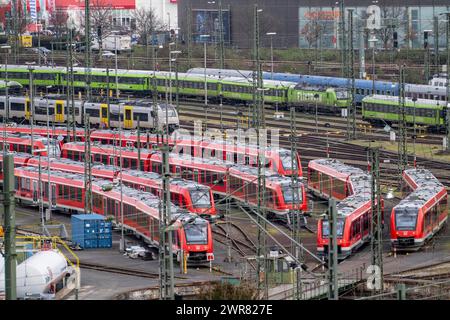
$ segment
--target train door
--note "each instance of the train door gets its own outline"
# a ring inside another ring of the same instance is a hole
[[[116,221],[121,221],[120,214],[120,205],[118,201],[115,201],[115,217]]]
[[[100,118],[100,122],[104,127],[108,127],[108,120],[109,116],[108,112],[108,108],[107,104],[101,104],[100,107],[101,111]]]
[[[64,106],[63,108],[64,102],[60,100],[57,100],[55,104],[55,122],[64,122]]]
[[[129,129],[131,129],[133,125],[132,116],[132,107],[130,106],[125,106],[124,109],[124,128]]]
[[[107,208],[108,210],[107,202],[109,202],[105,199],[104,198],[103,205],[103,215],[105,215],[105,217],[108,213]]]
[[[56,186],[55,184],[51,184],[51,204],[52,208],[55,208],[56,206]]]
[[[30,119],[30,99],[27,98],[25,101],[25,119],[28,120]]]
[[[37,203],[38,201],[38,185],[37,181],[33,181],[33,203]]]

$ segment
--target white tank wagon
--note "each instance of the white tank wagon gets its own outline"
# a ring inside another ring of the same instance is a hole
[[[20,264],[18,265],[16,273],[17,293],[17,298],[24,299],[28,297],[39,298],[45,297],[48,293],[55,293],[55,287],[70,271],[66,260],[64,256],[56,251],[49,250],[38,252]],[[4,268],[0,268],[2,270],[0,276],[0,292],[5,292],[5,277]]]

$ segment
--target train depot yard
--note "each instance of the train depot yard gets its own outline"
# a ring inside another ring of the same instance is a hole
[[[243,50],[224,40],[224,17],[229,28],[229,7],[224,16],[221,1],[208,18],[197,12],[196,20],[207,19],[217,27],[212,36],[199,26],[193,36],[191,6],[188,11],[188,34],[169,26],[167,36],[142,40],[134,33],[129,42],[124,28],[102,38],[102,26],[78,26],[65,30],[63,45],[47,52],[39,41],[35,51],[25,50],[26,39],[13,22],[0,49],[0,180],[2,191],[0,238],[0,300],[168,300],[448,300],[450,296],[450,242],[448,193],[450,188],[450,13],[436,14],[433,29],[424,31],[423,65],[402,55],[410,47],[399,47],[397,30],[384,40],[382,30],[395,27],[380,15],[380,7],[374,2],[362,13],[338,0],[335,14],[318,13],[312,17],[335,19],[337,42],[331,50],[332,69],[319,73],[309,60],[307,73],[286,73],[272,53],[275,32],[260,33],[267,28],[264,17],[269,1],[255,1],[247,27],[253,55],[247,63],[226,58],[227,50]],[[24,14],[11,1],[9,17]],[[83,11],[88,19],[94,7],[86,0]],[[305,27],[300,35],[311,40],[313,29]],[[426,81],[410,75],[422,67]],[[130,61],[137,58],[145,68],[135,68]],[[201,65],[193,57],[203,52]],[[431,56],[428,35],[434,40]],[[319,64],[318,43],[314,65]],[[366,34],[358,29],[367,22]],[[390,61],[381,61],[391,51]],[[260,39],[270,39],[270,47]]]

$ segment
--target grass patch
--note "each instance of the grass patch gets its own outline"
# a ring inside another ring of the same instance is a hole
[[[440,145],[436,145],[422,144],[416,143],[415,146],[416,156],[421,157],[432,160],[436,160],[450,162],[450,154],[441,154],[442,148]],[[383,141],[379,141],[371,142],[364,140],[356,140],[349,142],[354,144],[363,146],[380,147],[380,149],[394,152],[398,153],[398,142]],[[409,155],[413,155],[414,151],[414,143],[407,143],[407,151]]]

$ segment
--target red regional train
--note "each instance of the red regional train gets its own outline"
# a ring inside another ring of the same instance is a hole
[[[308,188],[315,194],[320,197],[327,199],[331,197],[337,200],[342,200],[353,194],[366,192],[370,192],[371,188],[371,176],[367,174],[361,169],[346,165],[335,159],[325,158],[327,159],[319,159],[311,160],[308,165]]]
[[[206,262],[214,259],[212,233],[210,225],[207,221],[176,206],[171,206],[172,225],[177,226],[173,232],[173,252],[180,257],[181,250],[188,255],[188,262]],[[134,189],[124,186],[122,190],[123,200],[123,215],[124,227],[132,231],[143,238],[149,244],[157,246],[159,239],[159,198],[148,192]],[[43,179],[43,202],[47,205],[51,202],[56,209],[72,213],[84,211],[85,202],[84,176],[55,170],[50,170],[51,195],[49,200],[47,179]],[[93,179],[92,183],[93,203],[93,212],[104,215],[112,215],[118,224],[122,219],[121,214],[121,192],[120,188],[112,186],[110,181],[98,179]],[[38,182],[39,177],[38,168],[32,167],[15,168],[15,182],[16,198],[26,203],[37,204],[39,195]],[[48,177],[48,172],[42,169],[41,173],[44,177]]]
[[[217,212],[211,190],[209,187],[195,183],[195,182],[182,179],[170,179],[170,184],[171,202],[178,206],[205,217],[211,218],[216,216]],[[159,196],[162,187],[162,179],[160,175],[155,173],[128,169],[122,171],[122,181],[128,186],[140,190],[146,191]],[[73,173],[84,174],[85,169],[84,163],[63,158],[60,159],[50,158],[50,169]],[[91,166],[91,172],[93,177],[105,179],[112,181],[120,178],[120,172],[117,167],[99,164]],[[36,156],[28,159],[25,165],[35,167],[39,167],[39,160]],[[48,165],[47,158],[41,158],[41,168],[46,168]]]
[[[181,138],[171,142],[174,144],[174,153],[179,153],[188,154],[195,157],[206,158],[214,158],[229,161],[235,164],[257,166],[258,146],[249,144],[236,144],[226,141],[204,140],[190,138],[186,139]],[[303,176],[300,157],[296,151],[293,159],[291,155],[291,151],[283,148],[275,148],[267,147],[265,153],[265,167],[283,176],[291,176],[295,173],[299,177]]]
[[[337,204],[337,231],[338,259],[342,260],[348,257],[365,243],[370,240],[370,227],[372,214],[371,203],[371,193],[359,193],[350,196]],[[329,223],[326,217],[318,220],[317,237],[317,250],[319,255],[328,256],[329,231]],[[383,215],[384,206],[382,200],[381,214]]]
[[[232,162],[236,164],[241,164],[253,166],[257,166],[257,146],[249,144],[237,144],[204,139],[204,140],[172,136],[169,140],[169,144],[174,147],[174,153],[187,154],[197,157],[210,158],[215,158]],[[295,173],[299,178],[303,175],[300,157],[296,151],[293,159],[290,150],[282,148],[276,148],[266,147],[265,158],[266,167],[284,176],[290,176]],[[121,135],[115,130],[91,130],[90,136],[92,141],[107,145],[113,145],[117,146],[121,143],[123,147],[138,147],[138,136],[136,131],[123,131]],[[65,141],[72,140],[67,138],[67,131],[66,127],[58,127],[49,130],[44,126],[34,126],[33,130],[33,134],[54,138],[61,137],[64,139],[59,139],[61,149]],[[161,137],[154,134],[142,133],[139,137],[140,144],[142,149],[149,149],[161,142]],[[0,125],[0,131],[9,134],[31,134],[31,127],[22,125],[14,126],[6,126]],[[84,141],[85,137],[85,133],[84,129],[76,128],[75,136],[77,141]]]
[[[179,155],[171,153],[169,159],[169,166],[172,173],[181,175],[183,178],[193,180],[199,183],[210,186],[214,192],[222,195],[231,194],[231,197],[237,200],[255,205],[254,199],[257,176],[257,168],[240,165],[234,165],[233,163],[216,159],[206,158],[198,158],[185,155]],[[307,211],[307,200],[305,188],[302,182],[298,181],[299,199],[294,200],[292,178],[284,177],[266,169],[266,189],[271,191],[265,198],[265,207],[277,217],[289,219],[289,215],[285,214],[295,210]],[[151,157],[149,167],[152,171],[162,173],[162,158],[160,153],[154,152]],[[244,180],[247,186],[246,188],[242,188]]]
[[[31,146],[32,145],[31,136],[27,135],[17,134],[10,134],[2,136],[0,132],[0,150],[3,150],[3,145],[6,144],[8,151],[12,151],[31,154],[32,149]],[[42,137],[38,135],[33,135],[33,153],[36,153],[36,150],[48,150],[51,155],[58,156],[60,155],[60,148],[56,141],[50,138],[50,144],[48,143],[47,138]],[[40,151],[40,156],[47,156],[47,151]]]
[[[224,195],[227,193],[227,176],[229,169],[234,163],[214,159],[189,157],[188,155],[179,155],[171,153],[169,159],[169,166],[172,173],[184,179],[191,180],[210,187],[216,193]],[[91,153],[95,161],[117,166],[119,161],[119,147],[114,147],[103,145],[93,145],[91,148]],[[154,151],[150,152],[142,149],[140,157],[141,167],[145,171],[155,172],[162,175],[162,158],[161,153]],[[62,157],[80,161],[84,159],[84,143],[80,142],[64,144],[62,150]],[[125,169],[137,167],[137,149],[133,148],[122,148],[122,165]],[[271,204],[267,206],[276,214],[279,212],[285,212],[289,206],[285,203],[281,187],[275,191],[278,192],[277,199],[281,199],[275,204]],[[300,207],[305,211],[307,207],[307,200],[304,189],[303,183],[299,182],[300,193],[302,196],[300,200],[302,203]],[[246,201],[242,197],[240,201]],[[284,178],[279,176],[280,181]],[[234,194],[232,189],[230,193]]]
[[[436,179],[431,172],[425,169],[408,169],[403,172],[403,179],[413,191],[397,205],[392,209],[391,218],[391,244],[395,251],[414,251],[419,249],[425,242],[433,237],[443,226],[447,222],[448,216],[448,196],[445,186]]]
[[[346,165],[334,159],[319,159],[315,160],[311,160],[308,166],[308,187],[317,195],[325,199],[334,198],[341,201],[337,204],[337,226],[338,248],[338,259],[344,259],[360,248],[366,242],[370,239],[370,225],[372,217],[371,188],[371,176],[363,172],[363,170]],[[329,223],[326,217],[318,220],[317,231],[317,250],[319,255],[328,256],[329,231]],[[384,200],[381,198],[381,210],[382,223],[384,223]]]

